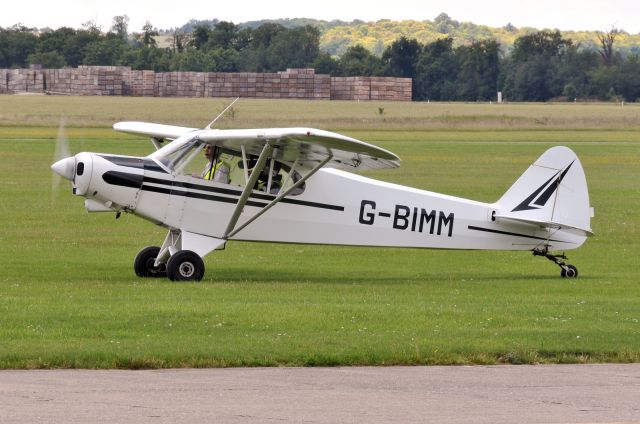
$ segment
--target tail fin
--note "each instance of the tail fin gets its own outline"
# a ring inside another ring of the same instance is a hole
[[[548,150],[533,163],[529,168],[511,187],[496,204],[496,218],[539,224],[548,228],[559,228],[583,235],[592,235],[590,220],[593,213],[590,207],[588,191],[585,175],[581,164],[575,153],[567,147],[557,146]]]

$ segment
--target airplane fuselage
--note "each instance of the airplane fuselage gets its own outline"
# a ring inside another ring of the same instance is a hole
[[[495,215],[500,213],[501,205],[484,203],[375,180],[335,169],[323,168],[310,178],[303,193],[286,197],[257,220],[227,239],[236,240],[318,244],[461,249],[531,250],[544,245],[554,250],[578,248],[587,237],[560,229],[551,229],[529,223],[496,221]],[[75,179],[76,194],[87,197],[86,207],[91,211],[123,210],[168,228],[220,239],[225,238],[225,229],[242,193],[242,187],[170,173],[152,159],[133,157],[84,153],[85,171]],[[239,226],[264,208],[276,196],[254,189],[238,221]]]

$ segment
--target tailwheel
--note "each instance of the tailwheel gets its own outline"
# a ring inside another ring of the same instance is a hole
[[[165,264],[161,264],[156,267],[155,265],[155,261],[160,251],[160,248],[156,246],[150,246],[142,249],[136,256],[134,262],[134,271],[138,277],[148,277],[155,278],[166,277],[167,273]]]
[[[549,260],[553,262],[560,267],[561,271],[561,278],[577,278],[578,274],[578,269],[574,266],[566,263],[561,259],[567,259],[566,255],[562,254],[556,255],[549,253],[547,247],[543,249],[533,249],[533,256],[544,256]]]
[[[167,263],[167,276],[172,281],[199,281],[203,278],[205,269],[203,259],[193,251],[185,250],[180,250],[170,257]]]

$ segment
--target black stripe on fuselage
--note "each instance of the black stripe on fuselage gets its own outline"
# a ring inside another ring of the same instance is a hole
[[[468,229],[472,230],[492,233],[506,235],[514,236],[533,239],[547,241],[556,242],[571,243],[566,241],[549,239],[542,237],[528,235],[504,231],[479,227],[468,225]]]
[[[212,195],[201,193],[187,191],[177,190],[161,187],[147,185],[143,185],[140,190],[160,193],[199,199],[208,200],[236,204],[238,199],[226,197]],[[257,202],[249,200],[246,204],[250,206],[261,207],[265,207],[266,203]]]
[[[143,184],[143,175],[116,171],[106,171],[102,176],[103,180],[107,183],[111,185],[115,185],[139,189]]]
[[[145,176],[144,182],[162,185],[168,185],[172,187],[179,187],[187,189],[193,189],[235,196],[240,196],[242,191],[233,189],[215,187],[178,181],[172,181]],[[344,207],[340,206],[320,203],[301,200],[288,198],[284,198],[280,202],[291,204],[340,211],[344,211]],[[252,193],[250,198],[267,201],[268,202],[272,201],[276,196],[264,194],[258,194]]]
[[[140,187],[140,185],[134,185],[130,181],[135,179],[136,183],[141,176],[142,182],[141,190],[188,197],[236,204],[238,199],[188,191],[184,190],[176,190],[175,187],[187,189],[192,189],[214,193],[240,197],[242,191],[233,189],[214,187],[204,185],[185,182],[168,180],[115,171],[108,171],[103,175],[103,179],[110,184],[136,188]],[[291,204],[338,211],[344,211],[344,207],[340,206],[288,198],[284,198],[280,202]],[[248,206],[263,207],[269,202],[276,198],[275,196],[264,194],[251,194],[250,199],[255,199],[247,201]],[[149,184],[156,184],[165,187],[158,187]],[[254,200],[262,200],[266,202],[259,202]],[[132,176],[128,180],[126,176]]]

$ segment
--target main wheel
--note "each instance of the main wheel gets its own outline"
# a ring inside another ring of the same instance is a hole
[[[134,270],[137,276],[145,278],[146,277],[158,278],[167,276],[165,263],[158,266],[159,267],[154,266],[155,261],[160,251],[160,248],[156,246],[149,246],[141,250],[136,256],[134,262]]]
[[[572,265],[567,265],[565,269],[564,266],[561,270],[561,277],[566,278],[577,278],[578,274],[578,271],[576,267]]]
[[[172,281],[200,281],[203,277],[205,268],[202,258],[193,251],[183,250],[172,255],[167,263],[167,272],[168,278]]]

